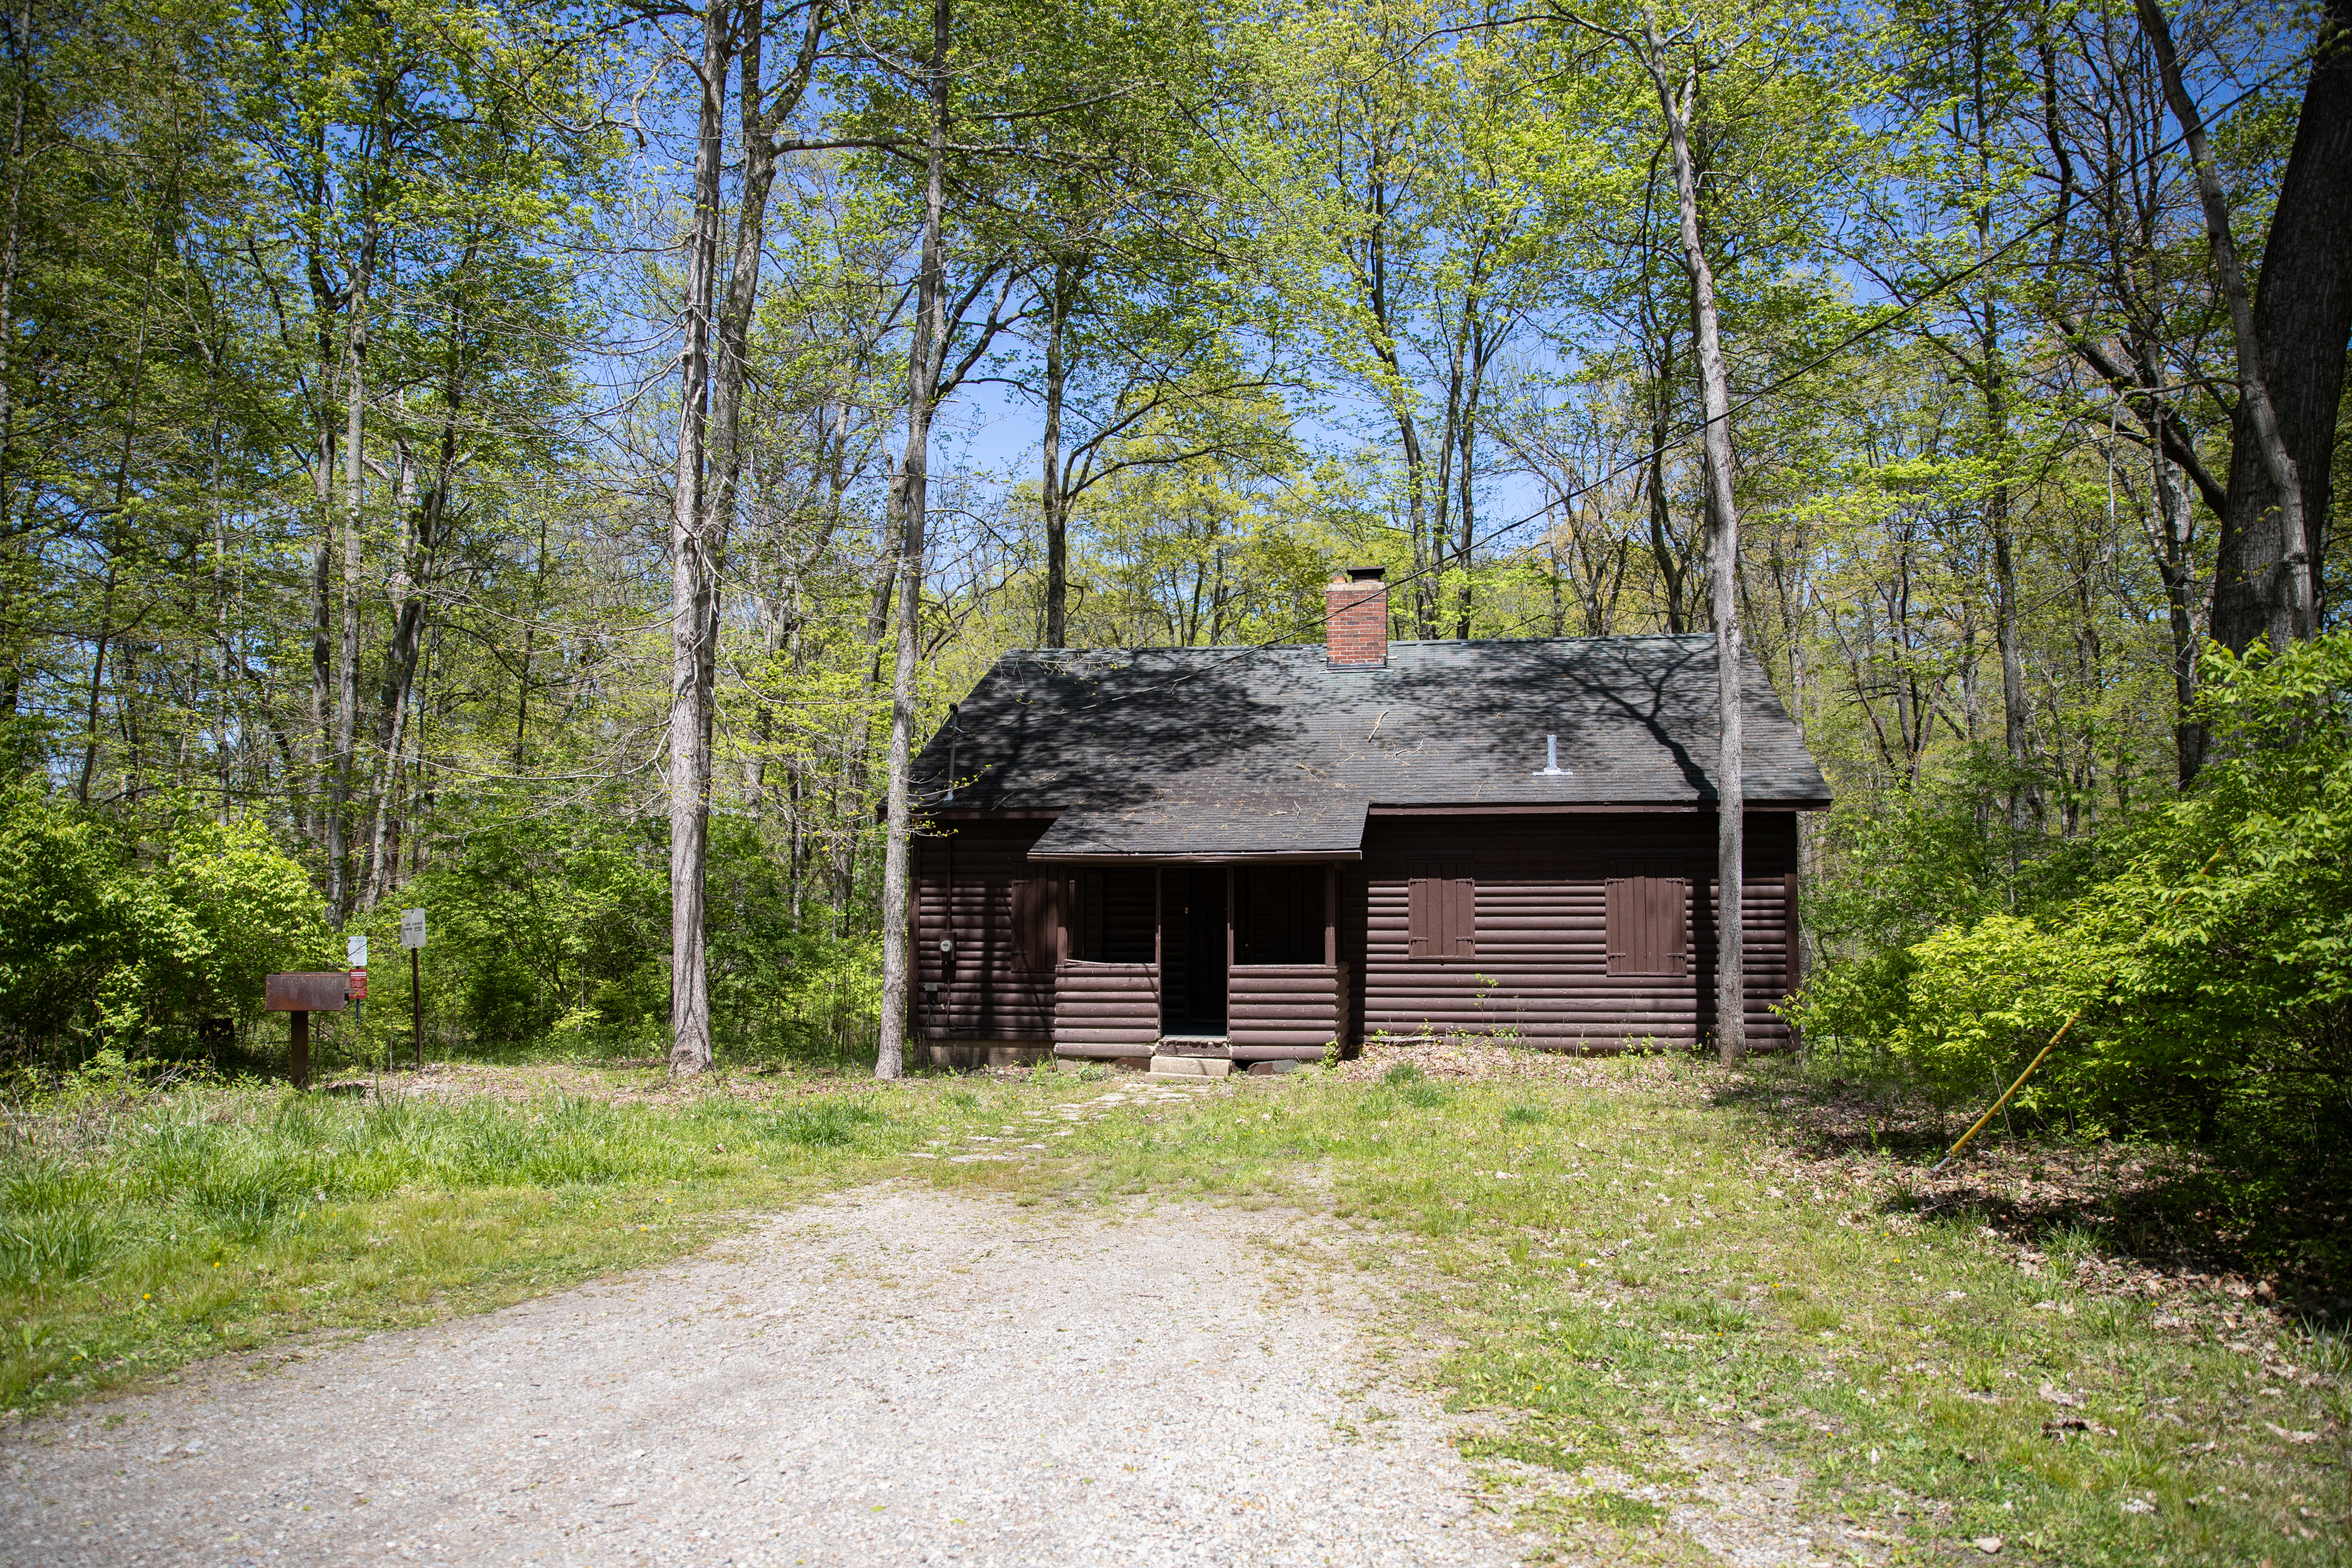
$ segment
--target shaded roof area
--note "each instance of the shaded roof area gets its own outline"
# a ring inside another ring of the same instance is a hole
[[[1224,859],[1328,861],[1359,859],[1368,803],[1331,791],[1305,795],[1167,794],[1067,809],[1027,852],[1031,862],[1102,860],[1213,862]]]
[[[924,804],[1014,810],[1278,798],[1348,805],[1700,805],[1716,798],[1709,769],[1717,747],[1715,654],[1711,635],[1391,643],[1385,669],[1331,668],[1322,646],[1018,652],[1003,656],[914,762],[913,783]],[[1743,785],[1750,805],[1826,806],[1831,790],[1752,655],[1743,682]],[[1547,735],[1557,735],[1560,775],[1544,776]]]

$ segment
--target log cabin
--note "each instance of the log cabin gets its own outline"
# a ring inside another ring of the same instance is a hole
[[[1273,1070],[1376,1037],[1478,1036],[1579,1052],[1701,1042],[1715,1027],[1717,678],[1711,635],[1391,642],[1381,570],[1358,567],[1329,585],[1322,645],[1019,652],[1004,654],[929,740],[911,769],[925,821],[912,860],[910,1056],[941,1066],[1008,1065],[1045,1057],[1104,1059],[1181,1075]],[[1831,791],[1753,657],[1743,678],[1745,1026],[1752,1047],[1786,1045],[1789,1028],[1772,1009],[1792,983],[1799,813],[1825,809]]]

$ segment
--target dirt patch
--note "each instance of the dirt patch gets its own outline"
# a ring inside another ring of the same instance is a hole
[[[1652,1097],[1664,1095],[1683,1103],[1698,1104],[1704,1096],[1681,1061],[1662,1056],[1620,1055],[1580,1056],[1470,1037],[1368,1040],[1359,1056],[1329,1069],[1340,1081],[1359,1082],[1376,1081],[1396,1066],[1411,1063],[1429,1078],[1450,1080],[1530,1081]]]

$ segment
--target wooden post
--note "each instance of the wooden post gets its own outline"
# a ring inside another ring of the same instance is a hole
[[[411,946],[413,1035],[415,1067],[421,1071],[423,1064],[422,1043],[421,983],[421,949]]]
[[[1154,866],[1154,949],[1152,964],[1152,989],[1156,1010],[1155,1019],[1156,1026],[1164,1037],[1167,1030],[1167,999],[1164,974],[1163,928],[1164,923],[1164,867]]]
[[[296,1009],[290,1013],[289,1075],[297,1090],[307,1090],[309,1080],[309,1012]]]
[[[1337,959],[1336,940],[1337,896],[1336,885],[1337,865],[1326,865],[1324,878],[1324,965],[1336,969]]]
[[[1223,1000],[1224,1027],[1229,1040],[1232,1032],[1233,995],[1236,953],[1235,926],[1236,871],[1229,865],[1226,873],[1224,906],[1225,923],[1226,995]]]
[[[1231,973],[1236,959],[1235,912],[1236,884],[1236,871],[1229,865],[1225,879],[1225,956],[1228,974],[1228,990],[1230,998]]]

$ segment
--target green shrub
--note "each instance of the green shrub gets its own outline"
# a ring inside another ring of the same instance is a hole
[[[2202,713],[2212,727],[2214,758],[2192,788],[2107,831],[2098,850],[2099,877],[2038,915],[1992,913],[1823,974],[1791,1011],[1806,1029],[1866,1039],[1885,1047],[1950,1099],[1989,1095],[2072,1019],[2069,1035],[2017,1103],[2028,1113],[2089,1115],[2114,1128],[2157,1127],[2299,1166],[2302,1178],[2342,1182],[2352,1124],[2352,632],[2339,632],[2275,655],[2210,653]]]
[[[265,974],[320,960],[327,946],[322,906],[302,869],[280,852],[258,824],[223,825],[167,799],[134,817],[102,816],[54,797],[37,779],[20,777],[0,785],[0,1037],[13,1037],[37,1051],[62,1047],[79,1060],[108,1048],[126,1051],[194,1042],[200,1020],[215,1018],[253,1019],[260,1011]]]

